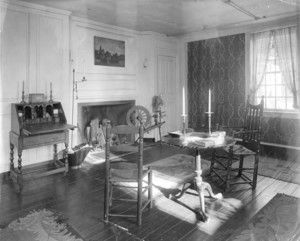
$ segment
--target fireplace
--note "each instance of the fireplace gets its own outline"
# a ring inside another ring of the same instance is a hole
[[[77,141],[80,143],[87,143],[91,141],[91,136],[90,129],[91,125],[95,125],[95,123],[99,122],[99,126],[103,126],[104,122],[107,120],[111,121],[112,126],[117,125],[123,124],[127,124],[126,118],[128,110],[134,106],[135,106],[135,100],[122,100],[118,101],[106,101],[96,102],[78,103],[78,114],[77,118],[78,122],[78,127],[80,134],[80,140]]]

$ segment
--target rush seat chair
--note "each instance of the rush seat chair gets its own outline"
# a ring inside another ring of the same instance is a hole
[[[105,184],[104,207],[104,222],[108,222],[110,217],[118,216],[119,217],[136,218],[137,224],[142,225],[142,214],[146,207],[151,210],[152,206],[152,167],[144,167],[143,162],[143,146],[144,128],[142,124],[138,126],[126,125],[120,125],[112,127],[109,120],[106,130],[106,136],[105,159],[106,165],[105,172]],[[136,142],[138,146],[138,152],[134,154],[130,154],[135,156],[134,160],[117,163],[112,161],[110,156],[111,152],[111,135],[129,135],[138,136]],[[122,203],[131,206],[135,206],[126,210],[122,210]],[[127,190],[135,190],[133,192]]]

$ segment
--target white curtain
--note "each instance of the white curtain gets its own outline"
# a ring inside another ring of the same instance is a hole
[[[251,55],[252,57],[250,61],[251,67],[250,88],[249,92],[251,100],[252,101],[254,101],[254,98],[256,93],[262,82],[268,59],[271,41],[271,31],[265,31],[267,32],[262,32],[256,33],[251,36],[252,48],[252,53]]]
[[[296,82],[297,77],[296,73],[297,69],[297,45],[296,38],[297,40],[296,31],[296,27],[285,28],[276,30],[274,30],[275,50],[278,56],[280,69],[282,73],[283,78],[287,85],[287,86],[293,95],[293,106],[296,110],[299,108],[297,96],[298,94],[299,80]]]

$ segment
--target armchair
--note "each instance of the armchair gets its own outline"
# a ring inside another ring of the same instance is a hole
[[[256,188],[257,180],[259,157],[260,148],[261,132],[261,124],[263,115],[264,101],[262,96],[260,104],[256,105],[250,104],[249,95],[248,97],[245,111],[244,124],[242,127],[236,128],[232,128],[232,127],[227,130],[228,134],[233,136],[236,140],[236,145],[228,147],[224,149],[226,155],[221,155],[214,152],[212,156],[210,170],[210,174],[215,174],[225,183],[227,191],[232,185],[237,184],[249,184],[252,186],[252,190]],[[254,163],[252,168],[244,167],[244,161],[252,161],[244,158],[247,156],[254,156]],[[237,172],[239,177],[241,177],[242,181],[238,181],[232,182],[232,172]],[[239,164],[238,168],[232,168],[233,160],[238,160]],[[252,174],[252,178],[248,177]],[[223,175],[225,170],[225,177]]]

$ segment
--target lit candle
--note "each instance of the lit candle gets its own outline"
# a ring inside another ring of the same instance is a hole
[[[211,89],[209,89],[208,98],[208,112],[211,113]]]
[[[182,102],[183,106],[182,107],[183,112],[182,115],[185,116],[185,90],[183,85],[182,96]]]

